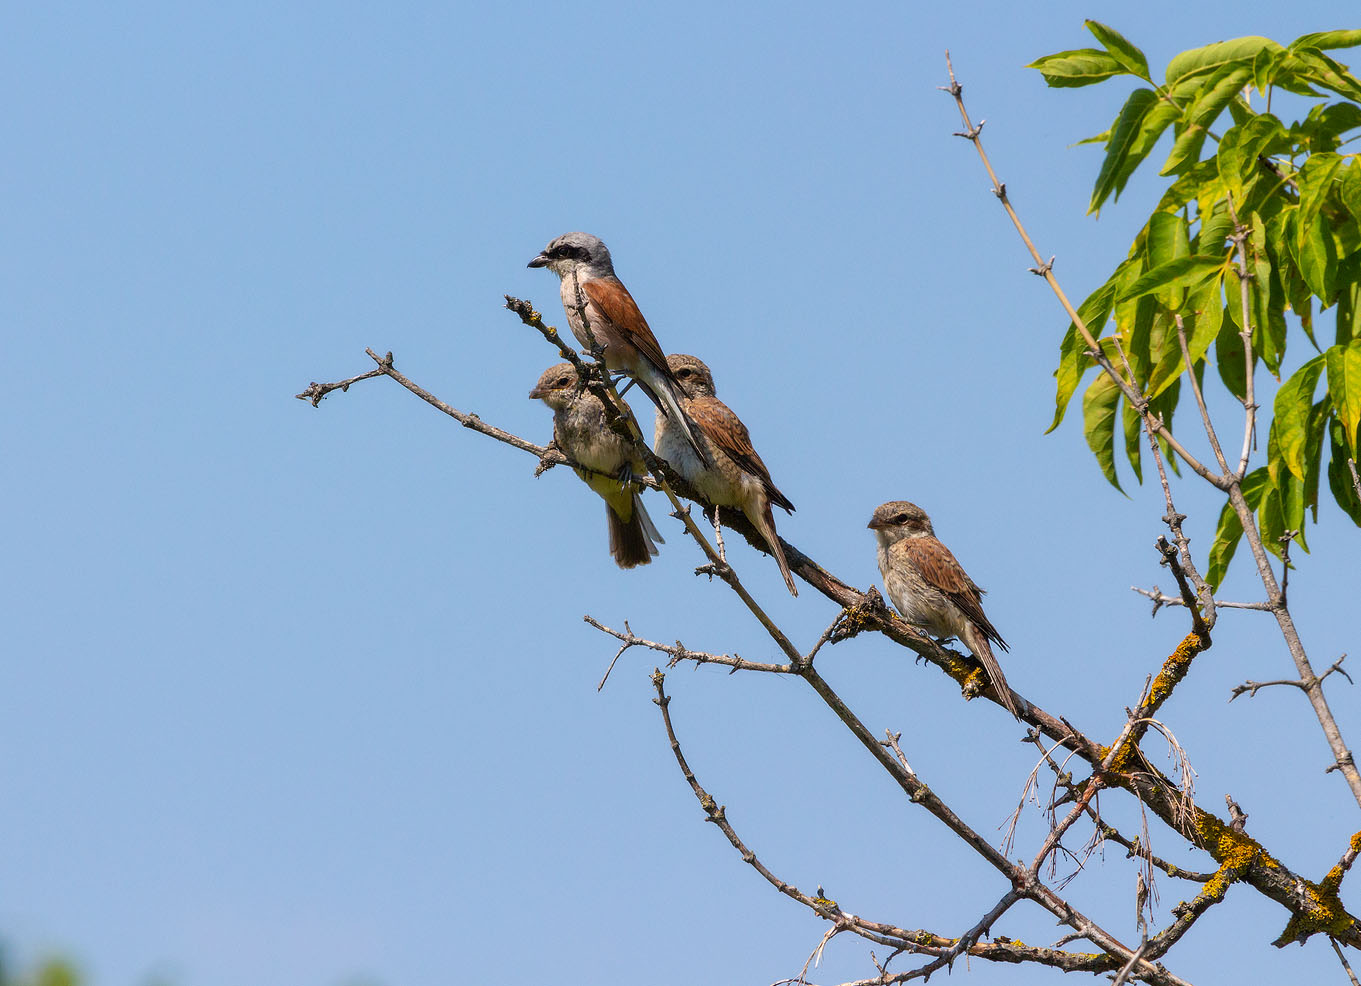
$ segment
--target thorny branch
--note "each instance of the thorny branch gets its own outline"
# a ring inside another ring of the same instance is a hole
[[[1130,590],[1140,594],[1153,601],[1152,615],[1156,616],[1162,606],[1177,607],[1187,605],[1182,598],[1170,596],[1162,592],[1159,586],[1155,585],[1150,590],[1130,585]],[[1264,602],[1248,602],[1216,600],[1215,604],[1216,608],[1249,610],[1270,612],[1271,608],[1269,604]]]
[[[1355,684],[1349,674],[1341,666],[1347,655],[1343,655],[1313,681],[1308,681],[1292,679],[1282,679],[1260,682],[1249,680],[1233,688],[1229,701],[1232,701],[1244,693],[1248,693],[1250,698],[1254,697],[1259,689],[1272,686],[1292,686],[1298,688],[1307,693],[1313,687],[1321,682],[1334,672],[1340,673],[1349,683]]]
[[[670,746],[685,779],[705,811],[707,820],[716,825],[747,864],[779,891],[832,923],[823,943],[838,931],[849,931],[865,939],[900,951],[935,956],[932,962],[915,969],[863,982],[894,983],[927,978],[962,954],[1003,962],[1034,962],[1070,971],[1111,971],[1133,958],[1133,951],[1121,948],[1118,962],[1111,953],[1094,955],[1020,945],[1002,937],[988,944],[979,941],[997,919],[1016,902],[1032,896],[1032,892],[1014,887],[964,935],[956,939],[868,920],[845,910],[835,901],[822,894],[809,895],[776,876],[756,856],[728,821],[726,810],[700,785],[683,753],[670,714],[670,698],[664,690],[665,675],[658,668],[651,677]],[[1068,908],[1066,913],[1057,916],[1102,948],[1114,941],[1088,920]],[[1180,984],[1185,982],[1160,967],[1140,962],[1138,977],[1152,983]],[[933,797],[902,759],[904,775],[909,775],[922,793],[921,802]],[[895,737],[891,735],[889,744],[902,756]],[[803,976],[785,982],[803,982]]]
[[[940,668],[966,689],[979,673],[974,661],[943,647],[890,611],[876,591],[861,592],[836,578],[793,545],[781,541],[792,570],[842,609],[827,641],[834,643],[868,630],[877,631]],[[1276,861],[1253,840],[1243,835],[1241,845],[1210,836],[1229,827],[1211,814],[1195,807],[1191,825],[1211,854],[1230,851],[1253,860],[1239,877],[1292,913],[1291,923],[1277,944],[1301,939],[1320,929],[1342,911],[1340,903]],[[792,643],[780,649],[800,666],[796,674],[808,683],[913,800],[968,834],[965,840],[1004,874],[1011,864],[902,769],[815,670],[802,664],[802,657]],[[1111,772],[1109,784],[1133,793],[1158,817],[1178,831],[1188,824],[1179,817],[1185,809],[1173,782],[1151,768],[1131,773]],[[1064,740],[1079,758],[1094,766],[1102,763],[1106,750],[1074,729],[1070,724],[1017,695],[1023,718],[1051,740]],[[477,423],[466,426],[539,457],[559,454],[490,426],[475,416],[458,412],[394,371],[390,360],[369,354],[395,381],[461,423],[468,419]],[[1165,699],[1177,671],[1186,667],[1188,641],[1165,662],[1163,686],[1155,681],[1154,688]],[[736,511],[725,518],[729,528],[742,534],[754,547],[761,548],[760,535]],[[1035,890],[1056,916],[1071,913],[1066,902],[1043,885]],[[659,471],[671,487],[703,503],[677,474],[659,460]],[[1336,936],[1345,943],[1361,947],[1361,931],[1353,924]],[[1113,948],[1127,960],[1132,951],[1110,939]],[[982,695],[997,702],[988,688]]]

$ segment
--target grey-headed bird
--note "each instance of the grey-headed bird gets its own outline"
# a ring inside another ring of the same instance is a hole
[[[891,501],[878,506],[867,526],[875,532],[878,544],[878,562],[888,596],[906,621],[920,627],[938,639],[959,638],[983,666],[1001,702],[1019,719],[1012,693],[991,648],[990,640],[1005,651],[1009,648],[983,611],[980,598],[984,591],[970,579],[948,548],[935,537],[930,518],[918,505],[905,501]]]
[[[610,551],[618,566],[625,569],[648,563],[658,552],[656,544],[664,541],[646,511],[640,496],[641,488],[630,477],[645,474],[645,465],[629,442],[609,427],[601,400],[581,383],[572,363],[562,362],[547,369],[529,394],[530,399],[540,399],[554,411],[554,442],[577,465],[576,474],[606,501]]]
[[[679,404],[676,382],[667,365],[665,355],[631,294],[614,272],[610,251],[597,236],[581,232],[570,232],[554,238],[543,251],[526,265],[532,268],[548,268],[560,278],[560,294],[572,333],[584,347],[591,343],[586,331],[587,322],[596,344],[603,348],[607,368],[629,375],[664,415],[676,418],[682,434],[697,452],[701,448]]]
[[[769,471],[752,445],[749,433],[742,421],[716,396],[712,375],[707,365],[694,356],[674,354],[667,357],[668,367],[681,388],[681,407],[695,425],[708,462],[696,455],[676,424],[678,417],[657,415],[654,449],[705,498],[715,505],[739,508],[761,535],[774,555],[790,594],[798,594],[775,528],[772,503],[792,513],[795,507],[773,483]]]

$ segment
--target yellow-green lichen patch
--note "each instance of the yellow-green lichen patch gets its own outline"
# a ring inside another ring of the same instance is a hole
[[[1151,688],[1146,712],[1151,715],[1165,702],[1175,687],[1187,675],[1193,658],[1204,649],[1202,638],[1194,632],[1188,634],[1169,657],[1165,661]]]
[[[1320,884],[1320,890],[1329,893],[1335,893],[1339,887],[1348,867],[1340,860],[1325,876]],[[1361,830],[1351,837],[1349,841],[1349,854],[1354,858],[1361,853]]]

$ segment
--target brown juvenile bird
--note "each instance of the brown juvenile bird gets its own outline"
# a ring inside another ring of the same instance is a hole
[[[952,553],[934,535],[930,519],[923,509],[908,501],[892,501],[878,506],[867,526],[875,532],[878,543],[878,562],[888,596],[906,621],[923,628],[937,639],[959,638],[984,667],[999,699],[1019,719],[1014,698],[988,642],[995,642],[1004,652],[1009,648],[984,613],[980,598],[984,591],[970,579]]]
[[[769,471],[753,447],[746,425],[716,396],[712,375],[707,365],[694,356],[674,354],[667,357],[667,364],[681,391],[681,407],[695,425],[708,463],[697,457],[675,423],[678,416],[656,416],[655,451],[669,462],[702,496],[715,505],[739,508],[762,536],[776,560],[791,595],[799,595],[775,530],[772,503],[792,513],[795,507],[773,483]]]
[[[554,411],[554,441],[559,448],[577,464],[576,474],[607,503],[610,551],[618,566],[625,569],[648,563],[658,552],[656,543],[665,543],[645,509],[640,496],[642,487],[630,481],[631,476],[645,474],[645,465],[631,444],[608,426],[600,399],[580,383],[576,369],[571,363],[563,362],[548,368],[528,395],[532,399],[540,399]]]
[[[571,330],[583,347],[591,344],[586,332],[586,323],[595,342],[603,348],[607,368],[630,376],[665,416],[677,418],[683,436],[697,452],[700,447],[680,407],[676,381],[669,370],[664,353],[634,299],[614,271],[609,250],[599,238],[583,232],[570,232],[554,238],[527,266],[533,268],[548,268],[560,278],[560,294]]]

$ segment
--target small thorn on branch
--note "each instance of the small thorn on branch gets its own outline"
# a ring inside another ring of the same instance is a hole
[[[1046,276],[1052,271],[1056,257],[1056,255],[1051,257],[1048,261],[1037,266],[1028,268],[1031,273],[1042,277]]]
[[[952,135],[973,141],[977,140],[982,129],[987,120],[980,120],[978,124],[965,131],[954,131]],[[963,87],[955,87],[961,92]],[[952,95],[957,94],[952,92]]]
[[[1231,816],[1231,822],[1230,827],[1232,831],[1239,833],[1243,832],[1249,815],[1243,811],[1237,802],[1233,799],[1231,795],[1225,794],[1225,801]]]

